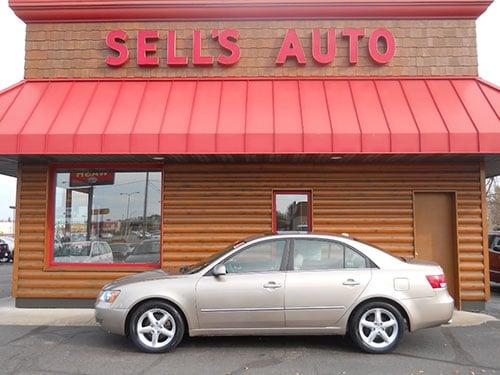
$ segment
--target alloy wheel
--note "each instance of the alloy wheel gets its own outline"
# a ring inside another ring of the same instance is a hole
[[[376,349],[383,349],[388,347],[398,338],[399,325],[397,320],[393,313],[383,308],[372,308],[365,312],[360,319],[358,329],[360,337],[367,346]]]
[[[166,310],[159,308],[153,308],[143,313],[138,320],[136,329],[137,335],[141,343],[147,347],[153,349],[160,349],[168,345],[174,338],[176,331],[176,324],[172,315]]]

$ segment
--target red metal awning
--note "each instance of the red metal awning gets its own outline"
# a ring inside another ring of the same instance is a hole
[[[240,154],[393,153],[500,153],[500,89],[475,78],[361,78],[357,79],[272,79],[166,80],[40,80],[24,81],[0,93],[0,154],[9,155],[36,154],[44,155],[57,154]]]

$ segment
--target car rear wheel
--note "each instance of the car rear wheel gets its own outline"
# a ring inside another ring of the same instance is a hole
[[[405,322],[403,317],[399,310],[389,303],[383,302],[372,302],[361,306],[355,311],[350,323],[349,332],[351,339],[361,350],[371,353],[386,353],[392,351],[397,345],[403,336],[405,327]]]
[[[160,301],[150,301],[144,303],[134,310],[129,321],[129,335],[131,340],[140,350],[150,353],[158,353],[171,351],[180,343],[183,337],[185,328],[182,317],[175,307],[166,302]]]

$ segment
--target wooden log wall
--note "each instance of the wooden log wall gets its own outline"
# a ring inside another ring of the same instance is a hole
[[[346,233],[377,245],[395,254],[410,257],[414,255],[413,214],[413,191],[456,191],[457,197],[459,273],[462,300],[483,300],[487,298],[483,246],[483,212],[481,204],[481,168],[479,163],[467,164],[356,165],[212,164],[173,164],[165,166],[164,177],[163,224],[163,243],[162,266],[167,269],[198,261],[240,239],[253,234],[271,231],[272,189],[312,190],[313,199],[313,230],[319,232]],[[25,165],[20,167],[17,216],[18,230],[13,291],[14,297],[73,298],[95,298],[98,289],[111,280],[132,273],[118,269],[72,270],[48,267],[45,257],[47,233],[48,201],[48,165]]]

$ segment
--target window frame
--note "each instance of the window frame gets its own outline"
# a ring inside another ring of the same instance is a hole
[[[286,269],[287,272],[325,272],[346,271],[361,270],[372,269],[377,268],[371,259],[353,247],[342,242],[326,238],[307,238],[296,237],[288,239],[290,242],[288,246],[288,259]],[[295,241],[297,240],[318,241],[322,241],[334,243],[340,245],[344,247],[343,256],[343,268],[310,269],[302,269],[298,270],[294,269],[294,263]],[[365,268],[345,268],[345,250],[350,249],[365,259]]]
[[[272,233],[276,234],[279,233],[287,234],[288,233],[296,233],[297,231],[277,231],[276,212],[276,201],[277,195],[281,194],[286,195],[297,195],[301,194],[303,195],[307,195],[308,199],[308,211],[307,215],[308,227],[307,231],[299,231],[305,233],[309,233],[313,231],[313,193],[311,189],[301,190],[295,190],[291,189],[283,190],[280,189],[272,191]]]
[[[163,253],[162,249],[163,233],[163,216],[164,194],[164,163],[96,163],[92,162],[90,163],[54,163],[49,165],[48,172],[47,206],[45,235],[44,270],[77,271],[132,271],[136,272],[149,270],[163,267]],[[145,172],[149,171],[159,172],[161,176],[160,209],[160,259],[159,263],[84,263],[69,263],[53,262],[54,248],[55,200],[57,177],[57,173],[61,170],[71,170],[86,169],[109,170],[117,172]]]

